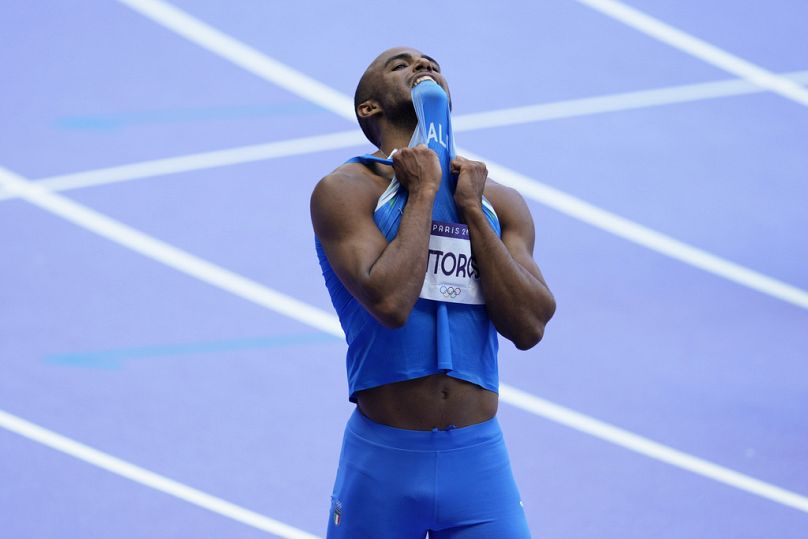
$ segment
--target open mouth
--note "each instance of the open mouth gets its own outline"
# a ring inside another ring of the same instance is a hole
[[[415,80],[412,86],[413,88],[422,82],[429,80],[429,81],[436,82],[434,78],[428,75],[422,75],[415,79]]]

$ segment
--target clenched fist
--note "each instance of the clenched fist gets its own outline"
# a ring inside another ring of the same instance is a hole
[[[394,153],[392,157],[395,174],[400,184],[412,193],[436,194],[440,184],[442,173],[440,163],[436,153],[423,144],[410,148],[403,148]]]
[[[457,185],[454,198],[457,206],[461,213],[474,208],[478,208],[482,206],[482,198],[488,173],[485,163],[474,161],[458,156],[451,163],[451,173],[457,175]]]

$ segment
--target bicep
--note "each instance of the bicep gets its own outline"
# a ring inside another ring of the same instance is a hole
[[[521,266],[544,284],[544,279],[538,266],[533,257],[533,253],[535,241],[535,226],[529,209],[523,198],[516,191],[509,189],[505,196],[501,196],[501,204],[497,211],[500,217],[500,222],[502,229],[501,239],[513,259]]]
[[[327,179],[320,182],[312,195],[311,204],[311,213],[314,230],[323,248],[329,263],[340,280],[352,295],[361,300],[371,300],[372,290],[369,290],[368,283],[371,268],[388,244],[373,220],[373,208],[375,204],[373,193],[344,181]]]

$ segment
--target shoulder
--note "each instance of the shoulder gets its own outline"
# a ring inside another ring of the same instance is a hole
[[[526,219],[532,223],[532,217],[525,201],[521,194],[516,190],[512,188],[498,183],[490,178],[487,178],[484,194],[494,208],[498,216],[503,227],[514,222],[524,221]]]
[[[356,163],[345,163],[318,181],[314,188],[310,200],[310,211],[313,225],[318,236],[327,234],[329,230],[342,229],[354,222],[372,218],[377,201],[386,187],[386,180],[370,171],[367,167]]]
[[[344,163],[318,181],[313,192],[324,191],[328,192],[343,189],[358,190],[366,190],[371,188],[376,182],[376,177],[368,168],[361,164],[357,163]]]
[[[366,167],[358,163],[345,163],[319,180],[315,186],[311,196],[311,203],[312,211],[323,206],[338,205],[348,203],[352,206],[368,204],[372,202],[374,206],[376,201],[386,188],[385,179],[373,173]]]
[[[484,194],[496,211],[502,231],[502,239],[509,248],[512,254],[517,250],[522,250],[526,253],[532,255],[535,239],[535,227],[531,213],[523,197],[517,190],[497,183],[489,178],[486,183]]]

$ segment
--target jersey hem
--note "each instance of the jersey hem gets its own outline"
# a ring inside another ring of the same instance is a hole
[[[474,384],[482,388],[493,392],[499,394],[498,382],[496,385],[484,383],[480,377],[467,374],[459,371],[442,369],[427,370],[417,371],[386,379],[379,381],[368,381],[360,387],[356,387],[349,395],[349,401],[353,403],[357,402],[356,397],[356,393],[365,390],[393,383],[411,380],[428,376],[435,374],[444,373],[448,376]]]

